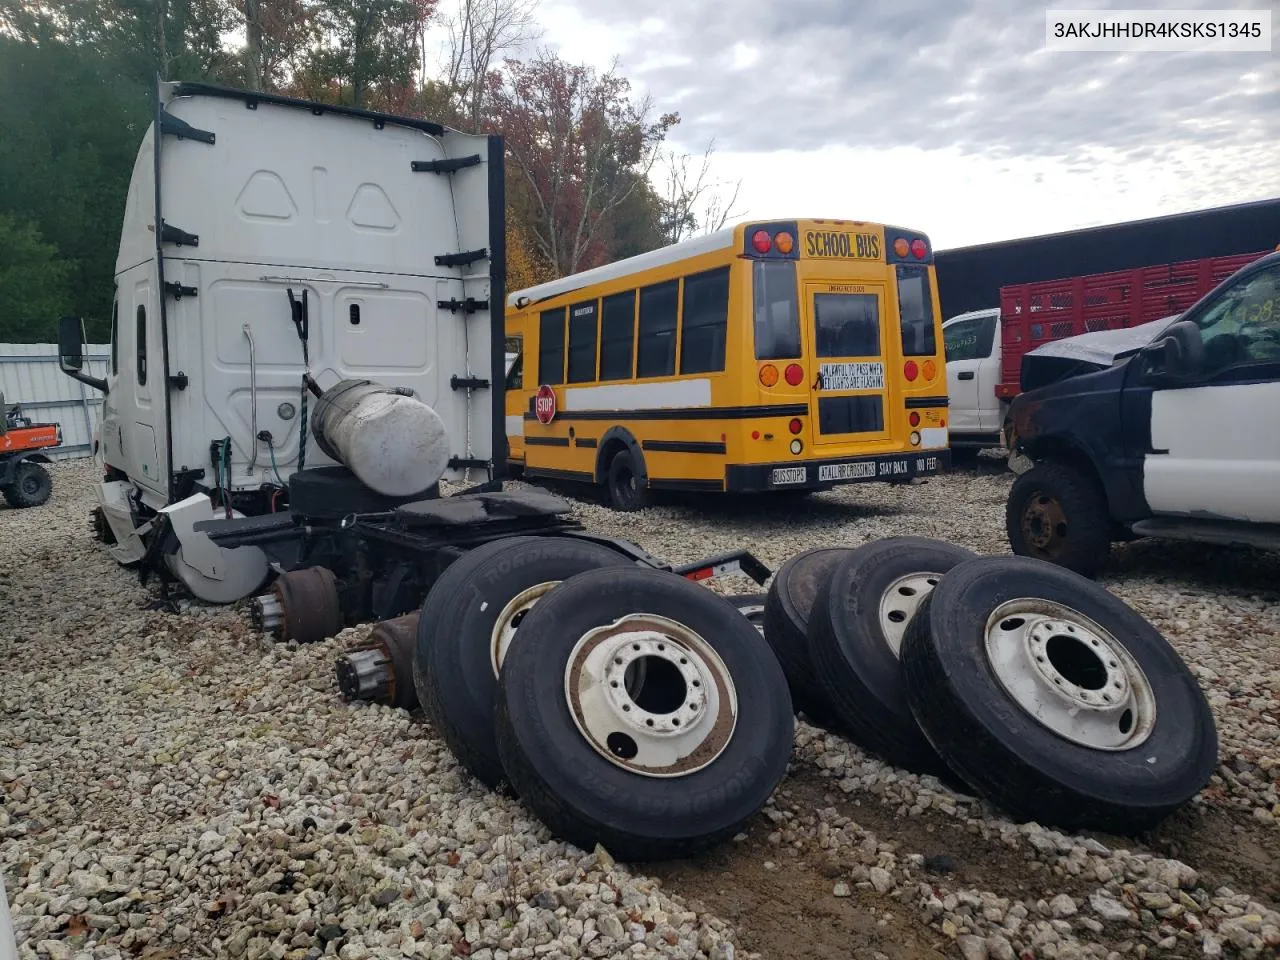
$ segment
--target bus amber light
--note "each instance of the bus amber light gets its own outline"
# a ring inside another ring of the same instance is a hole
[[[909,360],[904,364],[904,376],[907,381],[915,381],[919,373],[919,368],[915,361]]]
[[[927,246],[923,239],[917,238],[911,244],[911,251],[916,259],[924,259],[928,252]]]
[[[803,424],[801,420],[797,418],[793,418],[789,423],[789,431],[793,434],[799,434],[803,428]]]
[[[907,257],[910,251],[910,245],[906,239],[899,237],[894,242],[893,248],[896,255],[903,258]]]
[[[804,379],[804,370],[799,364],[791,363],[785,369],[784,375],[787,383],[792,386],[798,386]]]
[[[924,377],[928,380],[932,380],[935,378],[937,371],[936,363],[932,360],[926,360],[923,366]]]
[[[766,364],[761,369],[759,375],[759,379],[762,384],[767,387],[771,387],[778,383],[779,375],[777,368],[771,364]]]
[[[779,253],[790,254],[794,246],[794,240],[790,233],[784,232],[780,232],[774,238],[774,244]]]
[[[752,237],[752,246],[758,253],[765,254],[771,250],[772,242],[769,233],[765,230],[761,229],[756,231]]]

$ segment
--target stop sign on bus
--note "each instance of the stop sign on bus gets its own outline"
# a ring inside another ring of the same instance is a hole
[[[540,423],[549,424],[556,415],[556,397],[553,389],[548,385],[543,384],[539,387],[535,397],[535,415]]]

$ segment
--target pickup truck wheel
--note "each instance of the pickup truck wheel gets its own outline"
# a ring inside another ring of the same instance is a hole
[[[528,614],[502,668],[495,723],[502,765],[521,800],[555,835],[588,851],[598,843],[620,861],[666,859],[694,854],[737,833],[771,796],[784,775],[793,749],[794,712],[782,672],[760,634],[721,597],[675,574],[633,566],[585,572],[563,582]]]
[[[48,500],[52,490],[52,477],[40,464],[30,461],[24,461],[16,466],[13,472],[14,478],[13,483],[3,489],[3,494],[9,505],[15,508],[24,508],[42,505]]]
[[[918,774],[948,777],[949,770],[918,727],[909,707],[898,658],[903,636],[916,610],[949,570],[979,555],[946,542],[913,536],[901,536],[875,541],[848,552],[819,589],[809,618],[808,645],[814,676],[840,726],[857,742],[890,763]]]
[[[1016,555],[1048,561],[1088,577],[1095,575],[1109,555],[1112,525],[1104,492],[1093,478],[1070,466],[1051,462],[1038,464],[1019,476],[1011,488],[1006,507],[1006,529],[1011,548]]]
[[[980,794],[1015,817],[1071,829],[1091,828],[1129,835],[1149,829],[1190,799],[1208,783],[1218,763],[1218,738],[1212,713],[1199,684],[1169,643],[1146,619],[1102,587],[1070,571],[1023,557],[983,557],[955,566],[922,603],[907,627],[902,649],[902,666],[909,705],[926,736],[953,769]]]
[[[505,778],[494,738],[493,715],[500,668],[527,614],[562,581],[578,573],[608,566],[629,566],[633,563],[624,555],[598,544],[569,537],[510,537],[487,543],[468,552],[449,566],[428,593],[419,621],[413,672],[418,698],[428,719],[463,766],[485,785],[495,790]]]

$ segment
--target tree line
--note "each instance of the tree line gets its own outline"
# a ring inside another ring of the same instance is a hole
[[[58,315],[83,315],[94,339],[107,336],[116,252],[127,188],[138,146],[154,111],[154,78],[208,82],[429,119],[469,132],[501,133],[507,148],[507,289],[516,289],[635,254],[721,226],[735,213],[736,187],[715,181],[711,173],[712,143],[697,157],[673,149],[668,138],[681,118],[636,95],[616,64],[604,72],[564,60],[540,41],[535,0],[413,0],[0,0],[0,342],[53,340]],[[429,36],[445,37],[441,50],[430,50]]]

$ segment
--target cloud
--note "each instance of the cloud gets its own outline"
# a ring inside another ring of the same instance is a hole
[[[573,59],[581,59],[572,23],[590,31],[589,57],[620,54],[622,72],[653,96],[657,107],[681,112],[677,138],[694,148],[713,138],[724,152],[816,151],[834,147],[876,149],[907,148],[1007,160],[1050,157],[1074,170],[1122,169],[1127,160],[1170,160],[1207,185],[1191,191],[1208,196],[1226,181],[1233,199],[1280,194],[1280,75],[1276,53],[1067,53],[1044,51],[1045,7],[1020,0],[748,0],[650,0],[643,7],[646,31],[631,0],[551,0],[547,39]]]

